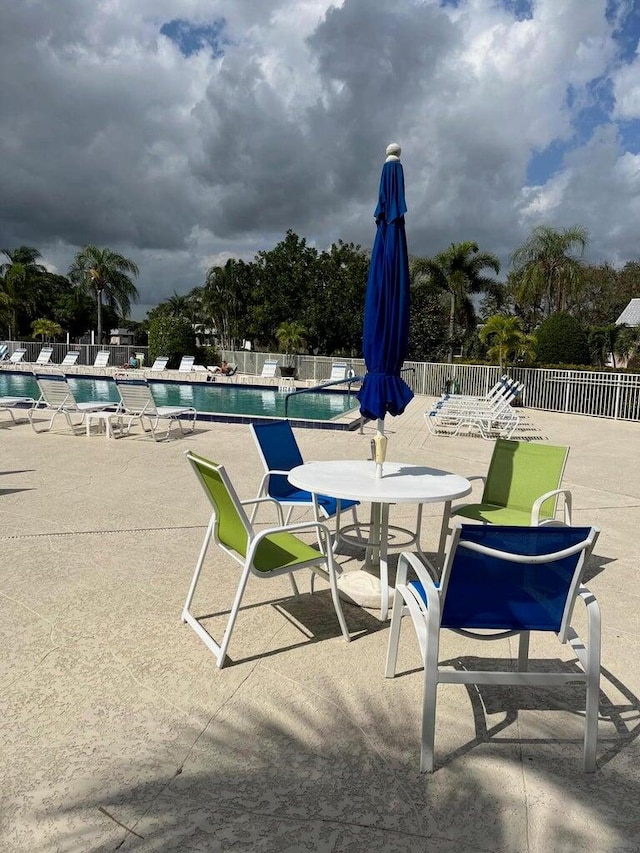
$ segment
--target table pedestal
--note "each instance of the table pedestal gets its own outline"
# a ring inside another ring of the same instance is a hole
[[[394,531],[406,534],[407,538],[399,547],[405,548],[415,546],[419,554],[424,557],[420,544],[420,531],[422,516],[422,504],[418,506],[415,532],[403,527],[389,525],[389,504],[372,503],[368,540],[349,535],[349,531],[365,525],[350,524],[337,533],[338,539],[350,544],[365,548],[365,561],[362,569],[342,573],[338,580],[338,588],[343,593],[343,597],[365,608],[379,609],[382,620],[388,619],[388,609],[393,603],[394,589],[388,584],[388,549],[390,533]]]

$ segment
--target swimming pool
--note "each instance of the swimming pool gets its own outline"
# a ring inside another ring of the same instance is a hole
[[[276,387],[261,387],[228,383],[186,383],[150,380],[153,395],[158,405],[192,406],[207,419],[223,419],[208,416],[230,416],[224,419],[260,417],[284,417],[286,393],[280,393]],[[310,421],[333,421],[359,406],[354,393],[322,391],[301,394],[290,398],[288,405],[288,417],[293,420]],[[119,397],[115,383],[109,377],[86,377],[68,376],[69,383],[78,402],[97,400],[118,404]],[[38,398],[39,392],[35,379],[31,374],[0,371],[0,396],[22,396]]]

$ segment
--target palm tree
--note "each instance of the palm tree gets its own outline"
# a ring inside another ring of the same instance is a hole
[[[246,311],[247,296],[246,265],[241,261],[230,259],[222,266],[211,267],[208,271],[201,296],[201,307],[206,317],[210,318],[218,336],[223,350],[234,350]]]
[[[495,287],[495,280],[482,274],[485,269],[492,269],[497,275],[501,269],[499,259],[493,253],[480,253],[477,243],[470,241],[452,243],[448,249],[432,258],[417,258],[412,263],[412,273],[414,277],[422,275],[426,276],[440,289],[449,293],[450,297],[448,356],[449,363],[453,363],[453,350],[455,323],[457,317],[464,327],[468,328],[474,325],[475,312],[469,294],[485,292]]]
[[[69,271],[69,279],[84,289],[95,292],[97,303],[97,332],[98,342],[102,344],[102,312],[103,300],[126,318],[130,312],[131,302],[138,302],[139,294],[130,276],[138,276],[139,272],[137,264],[121,255],[106,248],[100,249],[92,245],[88,245],[78,252]]]
[[[566,311],[570,297],[575,294],[581,280],[582,262],[573,252],[576,247],[583,253],[589,239],[587,230],[580,227],[557,229],[547,226],[537,226],[525,243],[514,251],[511,260],[516,277],[516,296],[518,300],[534,306],[534,314],[542,313],[545,317],[553,313]]]
[[[188,317],[190,310],[190,300],[188,295],[180,295],[174,290],[173,295],[167,298],[166,302],[169,307],[169,312],[171,316],[178,317]]]
[[[501,373],[504,364],[513,359],[521,350],[528,353],[531,343],[530,336],[525,336],[522,331],[519,318],[514,316],[494,315],[489,317],[479,332],[479,337],[482,342],[489,344],[488,354],[489,358],[497,360],[499,364]]]
[[[2,249],[0,252],[7,257],[8,261],[0,265],[0,307],[7,320],[9,339],[18,334],[17,323],[17,314],[20,309],[33,310],[35,306],[37,285],[48,273],[45,267],[36,261],[42,256],[37,249],[27,246],[21,246],[15,249]]]
[[[283,321],[274,332],[279,345],[283,348],[286,355],[287,366],[292,367],[294,363],[295,353],[302,348],[306,346],[306,330],[298,321]]]
[[[62,334],[62,328],[59,323],[45,318],[39,318],[41,319],[34,320],[31,325],[33,335],[40,335],[43,343],[45,342],[45,338],[49,340],[58,335]]]

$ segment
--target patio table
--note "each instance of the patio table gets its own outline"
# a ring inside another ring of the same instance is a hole
[[[417,504],[419,508],[416,530],[409,541],[402,546],[415,543],[422,554],[419,543],[422,505],[426,503],[448,502],[471,493],[471,483],[464,477],[441,470],[419,465],[385,461],[381,478],[375,478],[375,462],[368,460],[333,460],[307,463],[290,470],[288,480],[295,486],[316,494],[323,494],[342,499],[352,499],[371,504],[368,541],[357,541],[367,549],[364,569],[341,574],[337,584],[349,599],[364,606],[380,607],[381,619],[386,620],[392,594],[388,584],[388,561],[389,531],[395,529],[389,525],[389,508],[391,504],[404,503]],[[346,534],[359,525],[349,525],[336,534],[349,543],[355,540]]]

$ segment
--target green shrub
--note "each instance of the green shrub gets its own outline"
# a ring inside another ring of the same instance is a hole
[[[591,361],[586,330],[579,320],[570,315],[561,312],[552,315],[544,321],[536,331],[537,345],[537,362],[557,365],[562,363],[567,364],[588,365]]]
[[[195,333],[191,324],[183,317],[160,316],[153,319],[149,327],[149,353],[150,363],[154,362],[157,357],[166,355],[169,359],[168,368],[173,369],[177,368],[183,355],[194,355],[196,350]]]

